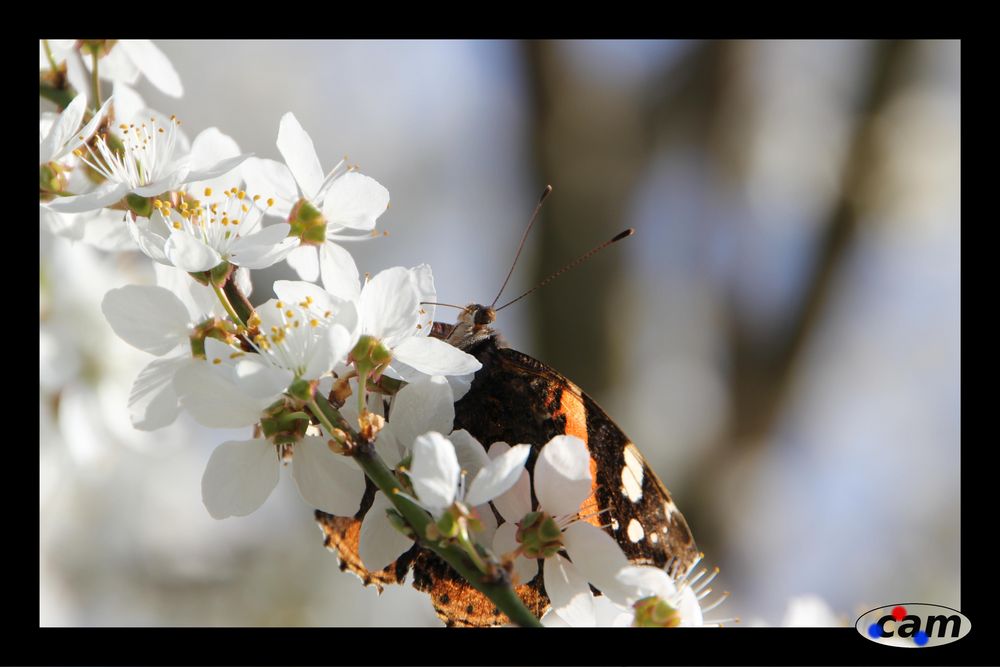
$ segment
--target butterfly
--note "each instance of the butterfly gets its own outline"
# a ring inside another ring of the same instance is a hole
[[[492,442],[527,443],[534,448],[526,466],[531,471],[540,448],[556,435],[573,435],[585,442],[591,458],[592,492],[580,511],[581,518],[603,529],[614,538],[632,564],[654,566],[685,572],[700,558],[691,531],[666,488],[633,443],[594,400],[564,375],[534,358],[507,347],[493,326],[496,316],[494,308],[473,303],[464,309],[455,324],[434,322],[431,334],[476,357],[482,365],[466,394],[455,405],[454,429],[465,429],[487,447]],[[326,546],[340,555],[340,568],[357,574],[367,586],[402,583],[408,571],[413,571],[413,587],[430,594],[437,615],[449,626],[482,626],[507,624],[509,620],[489,599],[468,584],[438,556],[416,544],[391,564],[376,573],[366,569],[358,554],[361,521],[373,503],[375,488],[370,481],[358,512],[352,517],[338,517],[316,510],[316,517],[325,535]],[[544,590],[542,567],[536,577],[514,589],[538,618],[551,606]]]

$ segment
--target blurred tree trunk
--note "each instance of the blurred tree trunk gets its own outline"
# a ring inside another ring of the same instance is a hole
[[[605,88],[593,77],[577,77],[559,42],[529,41],[522,44],[530,98],[534,102],[531,135],[536,154],[539,193],[547,183],[555,189],[546,202],[536,230],[539,251],[534,269],[536,283],[578,256],[627,227],[626,216],[630,194],[651,152],[649,127],[639,95]],[[599,398],[610,382],[617,354],[613,345],[615,281],[626,261],[626,253],[611,249],[531,297],[540,346],[539,357],[574,380],[589,393]]]

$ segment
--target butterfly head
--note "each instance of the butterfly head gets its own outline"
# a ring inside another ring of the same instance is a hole
[[[446,341],[460,349],[466,350],[477,343],[496,335],[491,325],[495,322],[496,314],[494,307],[478,304],[469,304],[462,311],[454,328]]]

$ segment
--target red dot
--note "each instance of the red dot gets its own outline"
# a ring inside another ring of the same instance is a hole
[[[892,611],[892,615],[896,620],[898,622],[902,620],[907,614],[905,607],[901,606],[895,606]]]

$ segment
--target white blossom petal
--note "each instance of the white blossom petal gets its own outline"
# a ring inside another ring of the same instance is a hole
[[[241,391],[254,398],[277,400],[293,381],[294,375],[291,371],[273,366],[260,359],[258,355],[248,355],[248,358],[243,359],[236,363],[234,376]]]
[[[262,505],[277,484],[279,476],[279,465],[274,445],[265,439],[256,439],[248,441],[228,441],[217,447],[211,456],[202,479],[202,490],[203,502],[213,518],[220,519],[230,516],[244,516],[250,514]]]
[[[156,430],[174,422],[180,410],[180,404],[173,385],[174,376],[180,368],[192,362],[191,355],[186,355],[157,358],[144,367],[133,383],[128,401],[128,406],[130,421],[136,429],[146,431]]]
[[[189,316],[187,309],[177,296],[162,287],[129,285],[111,290],[102,299],[102,312],[117,335],[132,346],[158,356],[162,356],[187,340]]]
[[[443,436],[435,431],[416,437],[413,447],[413,457],[410,473],[410,478],[417,496],[423,505],[436,515],[453,503],[458,485],[460,470],[453,445]]]
[[[310,200],[316,196],[324,178],[321,165],[310,136],[302,127],[292,112],[288,112],[281,117],[277,142],[277,146],[304,197]]]
[[[470,481],[486,466],[491,462],[483,445],[467,431],[463,429],[452,432],[447,438],[453,444],[460,469],[466,473],[466,484]]]
[[[318,251],[315,246],[305,245],[299,245],[290,252],[286,257],[287,262],[303,281],[315,282],[319,277],[319,272]]]
[[[516,537],[517,527],[514,521],[508,521],[497,528],[493,541],[493,551],[499,555],[511,553],[519,547]],[[529,582],[537,576],[539,569],[537,559],[529,559],[519,555],[513,561],[514,572],[518,584],[524,584]]]
[[[402,388],[392,400],[390,419],[395,435],[404,447],[410,447],[417,436],[430,431],[445,433],[451,433],[454,417],[454,405],[450,388],[442,376],[425,377]]]
[[[75,132],[79,129],[86,107],[86,96],[81,93],[76,96],[57,118],[46,136],[40,143],[39,164],[45,164],[56,158],[61,149],[71,140]]]
[[[582,503],[592,492],[591,484],[590,459],[586,446],[580,439],[573,436],[556,436],[543,447],[534,468],[534,489],[540,505],[543,509],[551,514],[562,515],[575,514]]]
[[[227,381],[209,367],[209,363],[201,361],[184,367],[178,370],[174,378],[174,386],[182,406],[200,423],[211,428],[237,428],[252,425],[259,420],[261,411],[269,404],[267,400],[255,399],[244,394],[233,384]]]
[[[329,449],[325,438],[308,436],[296,443],[293,448],[292,474],[301,495],[308,504],[326,512],[342,516],[350,516],[357,511],[365,489],[364,473],[347,457],[335,454]]]
[[[167,57],[152,41],[143,39],[134,40],[120,40],[118,46],[123,49],[142,74],[158,89],[169,96],[177,98],[183,96],[183,88],[179,76]]]
[[[389,191],[374,179],[356,172],[348,172],[333,181],[327,192],[323,203],[322,212],[330,225],[366,231],[373,229],[379,216],[384,213],[389,203]]]
[[[164,253],[173,265],[185,271],[192,272],[206,271],[213,268],[222,262],[222,258],[216,250],[183,230],[178,230],[170,235],[164,246]]]
[[[437,338],[414,336],[403,340],[393,347],[393,355],[407,365],[423,373],[442,375],[461,375],[478,371],[483,366],[475,357]]]
[[[413,545],[413,540],[405,536],[391,524],[386,516],[386,510],[394,507],[382,492],[377,492],[372,505],[365,516],[360,529],[359,548],[358,553],[366,569],[372,572],[385,568]]]
[[[532,511],[531,502],[531,483],[528,471],[524,469],[510,489],[493,499],[493,504],[502,517],[509,522],[518,522],[527,514]],[[491,458],[497,458],[511,449],[507,443],[499,442],[491,444],[488,454]]]
[[[596,620],[594,599],[587,581],[571,563],[558,555],[544,560],[544,572],[545,590],[556,613],[566,622],[575,627],[594,627]]]
[[[286,222],[264,228],[259,232],[237,239],[230,248],[230,261],[234,264],[251,269],[261,269],[269,267],[283,259],[299,246],[299,239],[287,236],[290,226]]]
[[[627,590],[627,602],[630,606],[640,599],[653,595],[666,599],[672,598],[676,593],[676,587],[669,575],[662,569],[656,567],[627,565],[618,571],[616,578]]]
[[[524,465],[531,451],[530,445],[521,444],[515,447],[492,461],[477,473],[470,486],[465,498],[467,504],[474,506],[484,504],[510,489],[520,477],[520,473],[525,470]]]
[[[214,126],[202,131],[196,136],[191,145],[190,162],[190,169],[196,173],[215,164],[222,159],[234,158],[240,156],[241,152],[237,143],[232,137],[224,133]],[[238,173],[227,176],[198,181],[192,179],[187,186],[187,190],[196,196],[200,198],[206,187],[216,191],[223,191],[238,183],[241,177]]]
[[[189,172],[180,181],[181,183],[187,181],[192,182],[199,181],[203,181],[227,174],[238,167],[253,154],[243,154],[220,160],[205,166],[201,166],[197,169],[191,168]],[[155,193],[152,192],[145,196],[150,196]],[[166,189],[173,189],[174,186]],[[140,192],[141,188],[135,191]],[[239,178],[238,174],[235,178]]]
[[[77,213],[99,209],[112,204],[122,199],[129,191],[129,184],[107,181],[89,193],[73,196],[59,197],[47,203],[50,209],[62,213]]]
[[[392,346],[396,339],[401,339],[412,334],[416,330],[419,302],[418,296],[410,281],[409,273],[404,267],[394,267],[380,272],[369,281],[360,292],[359,310],[364,332],[384,341],[386,345]],[[333,291],[324,280],[324,286]]]
[[[249,159],[241,165],[241,172],[246,183],[246,191],[260,195],[265,199],[273,197],[275,201],[275,205],[265,210],[266,214],[275,215],[284,218],[288,218],[292,206],[298,199],[298,189],[291,173],[285,164],[273,160],[253,157]]]
[[[628,561],[617,542],[603,530],[585,522],[577,521],[566,527],[563,533],[563,542],[569,556],[579,571],[600,591],[614,601],[623,604],[627,604],[628,590],[615,576],[623,568],[628,566]]]
[[[326,327],[316,345],[316,350],[312,355],[302,377],[307,380],[314,380],[327,373],[340,361],[345,360],[353,347],[354,342],[349,332],[342,326],[336,324]]]
[[[354,259],[347,250],[327,240],[319,247],[319,264],[322,284],[329,292],[338,297],[347,300],[357,300],[360,294],[360,284],[359,273]]]

